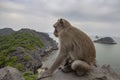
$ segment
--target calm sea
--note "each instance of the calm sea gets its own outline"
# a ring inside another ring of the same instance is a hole
[[[113,39],[119,44],[112,45],[108,44],[104,44],[94,43],[96,50],[96,55],[97,55],[96,59],[98,64],[102,65],[106,64],[110,64],[113,69],[119,74],[120,74],[120,38],[116,37],[113,37]],[[49,34],[51,38],[52,37],[54,40],[59,41],[52,35],[54,34]],[[94,40],[96,39],[92,36],[91,39]]]

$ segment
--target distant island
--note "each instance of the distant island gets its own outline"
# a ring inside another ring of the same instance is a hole
[[[101,38],[93,41],[96,43],[100,43],[107,44],[118,44],[110,37],[103,37],[105,38]]]

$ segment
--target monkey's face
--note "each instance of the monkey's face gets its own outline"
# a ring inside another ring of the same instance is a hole
[[[54,34],[57,38],[58,37],[58,33],[56,29],[54,30]]]
[[[59,37],[59,33],[62,29],[63,31],[64,26],[63,23],[63,19],[59,19],[53,26],[55,30],[54,31],[54,35],[57,37]]]

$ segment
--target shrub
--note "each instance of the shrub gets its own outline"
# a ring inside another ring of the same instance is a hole
[[[36,80],[37,76],[37,74],[33,74],[31,71],[27,71],[23,73],[23,78],[24,76],[25,80]]]
[[[6,55],[5,55],[1,53],[0,56],[0,65],[3,65],[1,66],[5,65],[5,63]]]
[[[7,56],[6,59],[5,65],[8,66],[8,65],[11,66],[15,66],[17,60],[17,56],[11,56],[13,57]]]
[[[17,56],[12,56],[11,59],[13,63],[14,61],[14,64],[17,60]]]
[[[15,66],[15,68],[16,68],[21,71],[23,70],[24,66],[23,64],[19,63],[18,62]]]
[[[21,53],[25,53],[25,49],[23,48],[21,48]]]
[[[32,58],[31,57],[30,55],[26,55],[22,58],[26,61],[28,61]]]

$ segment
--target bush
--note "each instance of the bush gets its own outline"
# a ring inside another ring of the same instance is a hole
[[[15,66],[15,68],[16,68],[21,71],[23,70],[24,66],[23,64],[19,63],[18,62]]]
[[[25,49],[23,48],[21,48],[21,53],[25,53]]]
[[[36,80],[37,76],[37,74],[33,74],[31,71],[27,71],[23,73],[23,78],[24,76],[25,80]]]
[[[1,53],[0,56],[0,65],[3,65],[1,66],[5,65],[5,63],[6,55],[5,55]]]
[[[28,61],[32,58],[31,57],[30,55],[26,55],[22,58],[26,61]]]
[[[31,71],[27,71],[23,73],[23,76],[26,76],[33,75],[33,72]]]
[[[17,56],[11,56],[13,57],[7,56],[6,59],[5,65],[8,66],[9,65],[10,66],[14,66],[16,64],[17,60]]]
[[[14,61],[14,64],[17,60],[17,56],[12,56],[11,59],[13,63]]]

